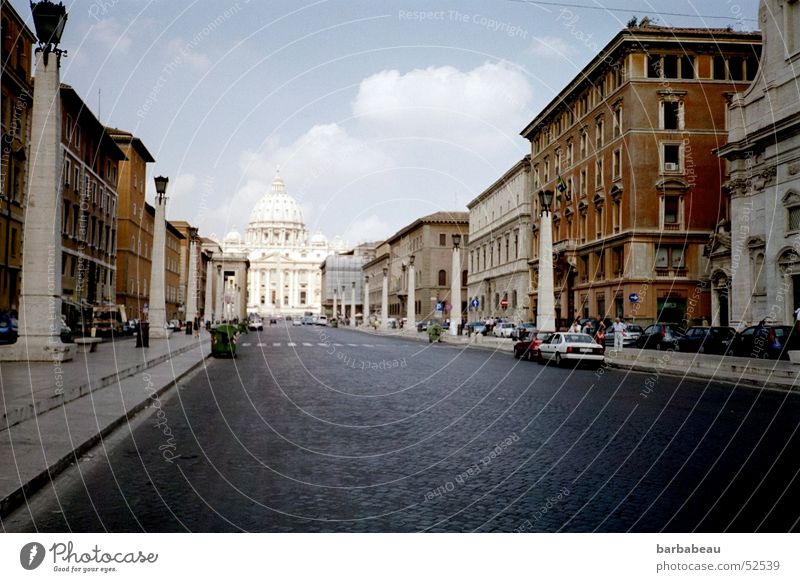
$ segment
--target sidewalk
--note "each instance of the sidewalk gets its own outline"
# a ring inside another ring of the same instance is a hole
[[[793,392],[800,393],[800,366],[784,361],[753,359],[737,357],[637,349],[627,347],[616,354],[612,348],[606,347],[606,363],[612,367],[649,373],[679,376],[691,379],[705,379],[784,392]],[[489,336],[451,336],[446,334],[441,337],[444,343],[460,345],[466,347],[513,353],[514,340]],[[378,331],[355,328],[368,333],[412,339],[427,342],[427,333],[404,333],[399,330]]]
[[[37,362],[7,363],[0,364],[0,389],[3,400],[0,414],[0,516],[5,515],[23,502],[26,496],[43,485],[125,420],[146,406],[151,398],[163,392],[196,367],[209,355],[210,345],[208,333],[203,330],[199,339],[183,334],[174,334],[167,340],[151,340],[149,348],[135,348],[135,340],[106,341],[99,345],[95,353],[77,354],[74,360],[62,363]]]

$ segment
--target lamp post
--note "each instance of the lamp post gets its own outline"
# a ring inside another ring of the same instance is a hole
[[[356,282],[352,280],[351,289],[351,308],[350,327],[356,327]]]
[[[22,279],[19,309],[19,339],[12,347],[0,349],[0,360],[20,361],[63,361],[73,359],[73,344],[63,344],[60,339],[62,301],[61,297],[62,233],[61,193],[63,158],[61,145],[60,60],[65,51],[58,48],[67,18],[66,9],[62,3],[56,4],[46,0],[30,4],[37,36],[35,86],[32,109],[30,132],[31,137],[28,174],[29,178],[23,231],[24,249],[21,268]],[[56,54],[56,59],[49,59],[49,54]]]
[[[382,285],[381,310],[381,325],[382,329],[387,330],[388,328],[388,267],[383,267],[382,271],[383,275]]]
[[[221,264],[217,264],[217,273],[218,281],[215,314],[217,319],[221,324],[224,320],[223,305],[224,294],[225,292],[224,285],[224,278]]]
[[[415,258],[414,254],[409,256],[408,273],[408,282],[407,305],[407,325],[409,330],[416,331],[415,314],[415,270],[414,266]]]
[[[194,321],[197,316],[198,275],[197,262],[198,256],[197,249],[198,229],[194,227],[188,228],[189,240],[189,258],[187,288],[186,313],[186,334],[191,336],[193,329]]]
[[[366,275],[364,281],[363,296],[362,303],[363,323],[365,326],[368,324],[370,317],[370,308],[369,295],[370,291],[369,284],[369,275]]]
[[[164,339],[168,337],[166,313],[165,290],[165,263],[166,229],[165,213],[167,200],[166,191],[169,181],[168,177],[158,176],[154,178],[156,191],[152,262],[151,263],[151,283],[149,305],[150,339]]]
[[[208,259],[206,267],[206,284],[203,317],[205,322],[210,325],[213,321],[213,283],[214,279],[213,274],[213,251],[207,250]]]
[[[461,318],[461,283],[460,268],[461,264],[460,255],[461,234],[457,233],[452,235],[453,248],[451,278],[451,298],[450,321],[449,331],[451,336],[457,336]]]
[[[553,190],[540,190],[538,194],[541,210],[539,245],[539,267],[537,319],[536,324],[539,331],[556,331],[554,289],[553,258],[552,222],[551,207],[553,199]]]

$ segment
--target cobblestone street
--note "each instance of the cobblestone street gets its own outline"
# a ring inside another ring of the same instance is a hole
[[[234,360],[213,360],[92,452],[3,522],[7,531],[592,531],[785,531],[797,528],[797,434],[797,396],[659,377],[610,370],[561,369],[513,359],[509,349],[494,353],[320,327],[272,328],[240,338],[240,356]]]

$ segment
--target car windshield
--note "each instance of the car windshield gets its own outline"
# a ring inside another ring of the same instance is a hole
[[[565,334],[565,338],[566,342],[573,343],[593,343],[594,340],[587,334]]]
[[[630,332],[642,333],[642,329],[641,326],[635,325],[628,325],[627,327],[627,331]]]

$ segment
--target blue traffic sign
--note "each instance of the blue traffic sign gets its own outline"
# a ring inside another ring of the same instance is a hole
[[[640,301],[640,297],[638,293],[631,293],[629,296],[629,301],[632,303],[637,303]]]
[[[479,301],[477,298],[473,298],[471,302],[471,307],[477,309],[479,306]]]

